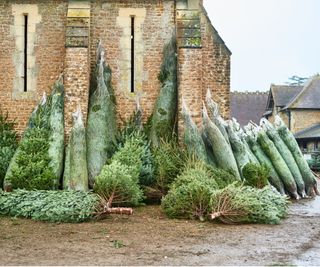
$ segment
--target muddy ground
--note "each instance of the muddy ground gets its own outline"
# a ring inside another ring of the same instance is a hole
[[[149,206],[136,209],[133,216],[114,216],[99,222],[84,223],[75,225],[69,224],[55,224],[36,222],[29,220],[20,219],[0,218],[0,257],[2,265],[320,265],[320,196],[314,200],[301,201],[290,206],[290,216],[279,225],[274,226],[266,225],[241,225],[235,226],[180,220],[168,220],[163,214],[158,206]]]

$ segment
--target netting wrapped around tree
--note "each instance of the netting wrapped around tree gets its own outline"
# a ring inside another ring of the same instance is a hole
[[[51,132],[49,146],[49,156],[51,160],[50,165],[55,176],[55,187],[58,188],[60,183],[60,179],[63,172],[64,148],[64,88],[61,79],[54,84],[52,95],[52,99],[50,119],[49,121],[50,123]]]
[[[242,170],[246,164],[250,163],[250,159],[245,146],[239,137],[235,132],[233,128],[233,125],[232,121],[230,121],[227,128],[227,132],[229,137],[229,141],[231,145],[232,151],[237,163],[240,174],[243,179]]]
[[[212,166],[217,167],[216,159],[215,159],[212,146],[211,145],[205,132],[206,131],[202,131],[201,136],[204,143],[206,152],[206,156],[208,164]]]
[[[265,119],[261,119],[261,123],[269,138],[271,139],[286,163],[294,178],[297,185],[298,192],[302,198],[306,198],[305,185],[302,176],[298,167],[292,154],[285,143],[284,142],[279,135],[277,131],[270,122]]]
[[[230,172],[237,178],[241,181],[241,177],[239,173],[237,164],[230,146],[227,142],[225,138],[221,133],[217,126],[212,122],[208,116],[207,111],[204,104],[203,107],[203,125],[204,131],[213,150],[214,157],[216,161],[219,168],[226,170]]]
[[[187,107],[185,102],[183,98],[182,103],[182,115],[184,122],[184,133],[183,137],[184,143],[189,154],[194,156],[198,159],[200,160],[207,161],[207,157],[204,143],[198,128],[191,118],[190,112]]]
[[[87,150],[88,170],[90,187],[93,187],[94,179],[101,171],[107,160],[110,159],[114,151],[116,144],[117,127],[116,120],[116,110],[114,94],[111,84],[111,70],[109,66],[106,66],[104,59],[104,51],[100,43],[98,50],[98,59],[96,67],[96,84],[97,86],[90,96],[87,127]]]
[[[276,170],[282,181],[285,187],[286,192],[287,191],[289,195],[296,199],[299,199],[299,196],[297,192],[297,188],[296,183],[286,163],[271,140],[269,138],[263,129],[260,128],[259,130],[257,139],[261,147],[267,156],[268,156]]]
[[[246,139],[246,135],[242,128],[241,130],[236,130],[236,133],[239,137],[244,145],[246,149],[246,151],[251,162],[256,164],[260,164],[259,160],[257,158],[252,151]],[[234,125],[234,122],[233,123]]]
[[[217,103],[212,99],[212,96],[210,91],[208,88],[206,96],[206,103],[209,113],[209,117],[212,121],[218,128],[226,140],[228,144],[230,144],[229,140],[229,136],[226,127],[227,129],[227,124],[221,116],[219,111],[219,107]]]
[[[64,188],[69,190],[84,191],[88,191],[88,176],[87,159],[86,134],[82,116],[81,110],[79,105],[76,112],[73,115],[73,126],[71,130],[69,143],[69,147],[67,153],[65,168],[67,171],[64,176]]]
[[[165,46],[163,54],[163,61],[160,73],[158,78],[161,83],[161,87],[159,95],[156,102],[151,121],[150,138],[153,147],[158,146],[161,139],[170,140],[174,133],[174,127],[176,115],[177,107],[177,46],[175,37],[172,37],[171,41]]]
[[[297,142],[293,135],[279,116],[276,116],[275,123],[278,132],[281,138],[285,143],[291,152],[299,168],[301,174],[305,183],[305,186],[307,195],[312,196],[316,194],[319,194],[317,187],[317,182],[315,177],[309,167],[308,164],[304,158]]]
[[[261,165],[262,164],[263,164],[268,167],[270,172],[269,179],[270,184],[276,188],[281,194],[285,194],[284,186],[282,181],[274,167],[272,163],[268,157],[261,148],[257,141],[255,136],[254,135],[251,131],[248,130],[246,131],[247,135],[246,140],[252,151],[259,161]]]

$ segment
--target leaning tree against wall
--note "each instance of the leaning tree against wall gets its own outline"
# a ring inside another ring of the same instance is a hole
[[[161,83],[161,87],[159,95],[156,102],[151,121],[150,138],[152,146],[158,146],[161,139],[171,139],[174,134],[174,126],[176,117],[177,107],[177,99],[178,95],[177,88],[177,46],[175,37],[172,37],[171,41],[165,46],[163,53],[163,61],[160,73],[158,77]]]

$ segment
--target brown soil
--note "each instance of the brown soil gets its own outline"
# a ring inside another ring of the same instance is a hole
[[[136,209],[133,216],[113,216],[102,221],[78,224],[55,224],[36,222],[29,220],[20,219],[0,218],[0,252],[1,264],[6,265],[281,265],[285,264],[310,265],[320,265],[320,197],[313,200],[307,200],[292,204],[290,208],[290,216],[279,225],[224,225],[212,223],[201,223],[196,221],[170,220],[165,217],[158,206],[149,206]]]

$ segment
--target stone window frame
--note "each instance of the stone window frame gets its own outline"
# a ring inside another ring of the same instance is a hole
[[[141,94],[143,85],[143,75],[144,71],[143,60],[144,45],[143,36],[143,25],[146,18],[146,8],[119,8],[119,11],[117,19],[117,26],[122,30],[122,34],[119,41],[119,45],[121,52],[121,56],[119,60],[120,74],[120,78],[118,84],[118,88],[128,97],[134,97],[138,94]],[[133,16],[135,19],[135,39],[134,58],[135,56],[134,65],[134,92],[131,92],[131,51],[131,19]]]
[[[36,58],[34,54],[34,49],[36,42],[36,27],[41,21],[41,16],[39,13],[39,8],[37,4],[12,4],[12,9],[13,23],[10,28],[11,34],[14,38],[15,42],[15,48],[12,59],[15,70],[15,74],[13,82],[12,100],[36,99],[37,95],[37,73]],[[27,42],[27,65],[26,67],[27,79],[26,92],[24,83],[25,79],[25,16],[28,15],[28,20],[27,31],[28,35]]]

